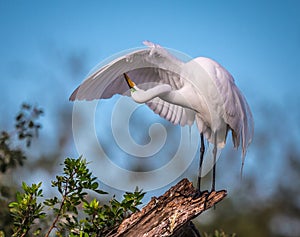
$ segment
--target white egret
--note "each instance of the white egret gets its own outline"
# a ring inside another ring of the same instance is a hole
[[[129,86],[133,100],[139,103],[146,103],[154,112],[174,124],[187,125],[191,126],[196,121],[201,140],[198,182],[198,189],[200,192],[201,172],[205,149],[204,144],[204,138],[214,145],[213,154],[214,162],[212,186],[212,190],[215,190],[215,174],[216,170],[215,166],[217,150],[223,148],[225,144],[228,131],[231,131],[232,135],[233,144],[235,148],[242,147],[242,168],[244,163],[247,147],[251,143],[253,135],[253,120],[251,112],[246,100],[235,84],[234,80],[230,73],[219,64],[211,59],[203,57],[196,58],[188,62],[184,62],[178,59],[162,47],[153,43],[146,41],[147,48],[136,50],[111,61],[111,62],[95,71],[74,91],[70,97],[70,101],[79,100],[92,100],[96,99],[109,98],[116,94],[130,95],[127,92]]]

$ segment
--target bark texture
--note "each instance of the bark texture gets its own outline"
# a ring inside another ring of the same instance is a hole
[[[206,191],[199,194],[192,184],[187,179],[183,179],[164,194],[158,198],[152,197],[151,201],[140,211],[133,214],[122,222],[115,233],[108,235],[112,237],[124,237],[135,236],[133,237],[157,236],[161,237],[166,236],[180,237],[189,236],[201,236],[191,221],[191,220],[199,215],[204,211],[210,208],[223,199],[227,194],[225,190],[210,192]]]

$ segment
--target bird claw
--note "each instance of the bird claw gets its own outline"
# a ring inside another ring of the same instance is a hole
[[[207,197],[209,193],[206,189],[205,191],[196,190],[195,193],[191,194],[191,195],[193,199],[197,199],[205,195]]]

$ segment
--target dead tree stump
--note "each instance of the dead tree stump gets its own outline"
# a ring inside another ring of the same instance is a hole
[[[205,191],[195,198],[196,190],[191,183],[187,179],[183,179],[164,194],[158,198],[152,197],[151,201],[144,207],[140,211],[133,214],[122,222],[114,234],[107,235],[111,237],[127,237],[131,236],[138,237],[151,236],[156,236],[160,237],[165,236],[174,236],[178,237],[185,236],[200,236],[198,231],[193,225],[191,220],[199,215],[203,212],[222,200],[226,195],[226,190],[209,192]],[[194,231],[194,235],[190,234]]]

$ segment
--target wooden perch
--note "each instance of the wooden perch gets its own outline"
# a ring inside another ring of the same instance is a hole
[[[187,179],[184,179],[172,187],[163,195],[158,198],[152,197],[151,201],[140,211],[133,214],[122,222],[115,233],[108,235],[112,237],[127,237],[132,236],[136,237],[149,236],[171,236],[175,237],[190,236],[200,236],[198,231],[193,225],[192,220],[203,212],[222,200],[227,195],[225,190],[209,193],[207,190],[195,198],[197,191]]]

